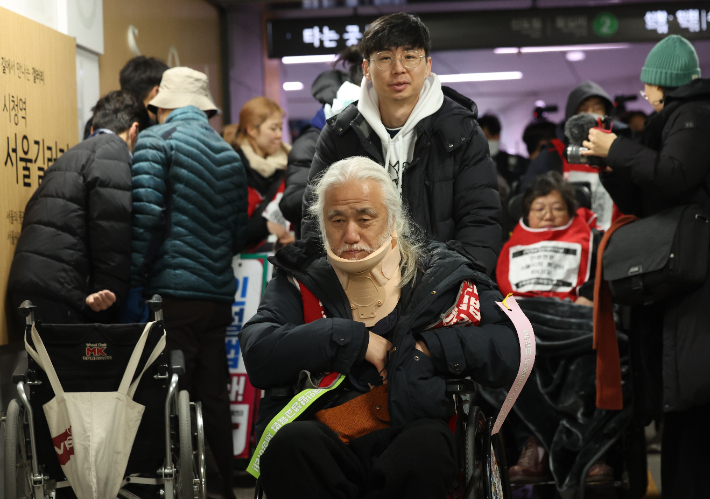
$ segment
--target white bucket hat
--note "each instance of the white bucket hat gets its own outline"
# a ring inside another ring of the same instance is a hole
[[[208,89],[208,77],[203,73],[187,67],[176,67],[167,70],[163,73],[158,93],[155,98],[150,101],[148,108],[152,113],[157,113],[157,108],[170,109],[176,109],[191,105],[207,113],[210,118],[217,113],[217,108],[212,99]]]

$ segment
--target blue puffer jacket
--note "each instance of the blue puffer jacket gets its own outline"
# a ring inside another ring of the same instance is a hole
[[[224,301],[234,301],[235,281],[231,264],[233,255],[242,249],[246,237],[248,189],[244,168],[236,152],[210,127],[205,113],[191,105],[172,111],[164,124],[154,126],[140,134],[136,145],[132,170],[133,209],[132,256],[131,260],[132,286],[145,285],[149,294],[156,293],[179,298]],[[145,263],[151,239],[151,230],[161,221],[161,213],[165,207],[168,200],[168,230],[154,260],[146,273]],[[172,193],[166,197],[166,188]]]

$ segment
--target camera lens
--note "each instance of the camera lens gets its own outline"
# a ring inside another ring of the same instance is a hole
[[[566,150],[567,162],[571,164],[588,164],[588,160],[587,156],[582,155],[581,153],[589,149],[582,147],[578,145],[569,145]]]

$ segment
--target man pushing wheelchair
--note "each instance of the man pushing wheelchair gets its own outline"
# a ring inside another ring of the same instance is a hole
[[[446,378],[467,377],[486,386],[510,388],[518,372],[521,354],[514,325],[498,304],[503,297],[478,263],[457,243],[424,242],[416,237],[403,209],[397,188],[384,168],[366,157],[352,157],[334,163],[319,179],[310,213],[318,222],[322,239],[310,238],[281,249],[271,260],[275,268],[257,313],[238,335],[251,384],[267,391],[258,411],[257,431],[261,437],[251,469],[259,474],[267,498],[351,498],[370,497],[445,498],[458,472],[456,449],[448,421],[454,413],[454,402],[446,396]]]

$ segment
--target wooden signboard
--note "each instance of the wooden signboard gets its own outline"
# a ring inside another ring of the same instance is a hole
[[[9,341],[10,314],[17,313],[10,309],[7,297],[7,280],[17,240],[20,234],[25,206],[34,191],[42,180],[45,171],[69,148],[77,143],[76,45],[75,39],[0,7],[0,110],[0,225],[0,301],[2,316],[0,323],[0,346]]]

